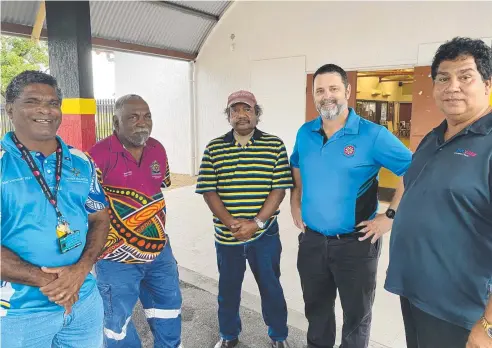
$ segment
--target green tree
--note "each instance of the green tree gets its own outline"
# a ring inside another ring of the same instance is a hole
[[[46,72],[48,69],[48,51],[47,44],[43,42],[36,43],[28,38],[6,36],[2,35],[1,38],[1,95],[5,97],[5,91],[8,84],[15,76],[24,71],[29,70],[38,70]]]

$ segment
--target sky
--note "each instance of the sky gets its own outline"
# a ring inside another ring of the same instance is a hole
[[[92,55],[93,82],[94,90],[94,95],[95,99],[106,99],[115,97],[115,72],[114,53],[111,52],[94,49],[93,48]]]

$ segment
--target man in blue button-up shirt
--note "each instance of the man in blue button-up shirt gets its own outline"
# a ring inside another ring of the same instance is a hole
[[[79,150],[67,146],[56,134],[61,122],[61,93],[54,78],[46,74],[34,71],[27,71],[14,78],[6,89],[6,111],[16,130],[6,134],[1,144],[1,219],[1,346],[11,348],[57,347],[98,348],[102,346],[103,334],[103,308],[94,277],[89,273],[105,242],[109,228],[109,220],[104,193],[97,179],[96,169],[89,157]],[[55,199],[48,199],[50,191]]]
[[[295,224],[304,232],[299,237],[298,268],[302,284],[306,316],[309,322],[307,337],[309,348],[334,348],[336,329],[334,307],[336,295],[338,290],[344,314],[342,337],[342,347],[355,348],[364,348],[368,346],[371,320],[371,311],[375,292],[377,267],[381,244],[380,236],[391,228],[392,220],[402,192],[402,184],[398,189],[386,214],[377,215],[378,201],[378,173],[383,166],[401,177],[410,165],[411,152],[386,128],[361,118],[347,105],[351,91],[346,72],[336,65],[329,64],[320,68],[314,75],[314,101],[320,114],[318,118],[303,125],[298,132],[291,163],[295,186],[291,195],[291,208]]]

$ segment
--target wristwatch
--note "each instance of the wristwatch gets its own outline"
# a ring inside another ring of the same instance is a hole
[[[255,216],[254,220],[256,223],[259,229],[261,230],[265,228],[265,222],[262,221],[256,217]]]
[[[489,323],[485,317],[482,317],[481,319],[481,323],[485,330],[487,334],[491,339],[492,337],[492,324]]]
[[[396,215],[396,211],[390,208],[388,208],[385,214],[389,219],[394,219],[395,215]]]

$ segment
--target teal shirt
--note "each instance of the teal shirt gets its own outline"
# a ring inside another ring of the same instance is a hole
[[[78,261],[85,246],[88,227],[88,215],[106,208],[107,204],[103,190],[98,181],[95,166],[88,156],[79,150],[69,147],[60,139],[62,146],[62,176],[57,197],[60,210],[72,229],[80,232],[82,245],[65,253],[61,253],[56,234],[57,218],[54,208],[48,201],[31,171],[11,139],[11,133],[7,133],[3,139],[1,145],[1,245],[11,250],[22,259],[36,266],[57,267],[71,265]],[[2,281],[0,289],[0,316],[11,315],[23,315],[43,311],[64,311],[63,307],[49,301],[37,287]],[[42,153],[30,152],[52,191],[55,184],[56,153],[45,158]],[[95,285],[95,278],[89,274],[80,290],[79,296],[82,300],[91,292]]]

